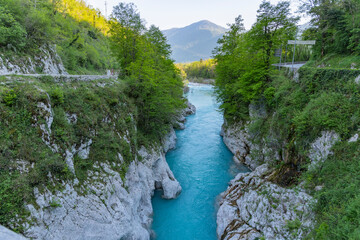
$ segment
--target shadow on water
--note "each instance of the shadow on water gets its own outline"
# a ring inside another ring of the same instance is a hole
[[[156,191],[153,199],[154,219],[153,227],[154,233],[153,239],[160,240],[216,240],[216,214],[218,207],[218,197],[220,193],[226,190],[228,183],[237,173],[250,171],[245,166],[235,164],[232,160],[233,155],[225,146],[220,135],[221,127],[223,120],[222,114],[218,110],[218,105],[213,94],[213,87],[209,85],[191,85],[188,95],[189,101],[197,107],[197,114],[187,117],[186,129],[182,131],[177,131],[178,138],[176,148],[166,154],[167,161],[175,176],[182,186],[182,192],[178,198],[174,200],[165,200],[161,198],[161,191]]]

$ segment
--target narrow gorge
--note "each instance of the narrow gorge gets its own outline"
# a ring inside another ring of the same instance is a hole
[[[218,110],[219,105],[215,99],[213,86],[201,84],[190,84],[190,90],[187,96],[190,102],[194,104],[197,110],[196,114],[188,117],[185,124],[186,128],[176,133],[178,137],[176,147],[166,155],[167,160],[176,178],[182,186],[182,192],[176,200],[165,200],[160,197],[160,193],[156,194],[153,200],[154,212],[154,222],[153,226],[156,239],[161,240],[170,239],[174,240],[189,239],[216,239],[216,213],[218,206],[218,195],[225,190],[229,181],[239,172],[246,172],[249,170],[242,164],[237,164],[232,161],[232,154],[225,146],[220,135],[221,127],[223,120],[223,116]]]

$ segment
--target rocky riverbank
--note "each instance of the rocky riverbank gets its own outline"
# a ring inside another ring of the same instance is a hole
[[[313,225],[314,219],[314,215],[311,210],[312,197],[305,192],[302,188],[296,187],[292,189],[282,187],[274,183],[270,180],[275,171],[266,163],[267,161],[259,152],[259,146],[251,142],[245,126],[235,124],[231,125],[224,125],[222,133],[224,141],[228,148],[233,152],[235,161],[245,163],[254,171],[249,173],[239,173],[230,183],[228,188],[221,196],[220,207],[217,214],[217,231],[218,239],[224,240],[245,239],[249,240],[263,237],[266,239],[302,239],[308,231]],[[257,154],[251,154],[255,150]]]
[[[163,141],[163,146],[146,150],[143,146],[139,151],[140,158],[131,163],[123,181],[118,172],[111,170],[109,165],[103,164],[96,167],[101,171],[88,174],[92,176],[84,183],[87,187],[87,192],[82,194],[77,191],[77,182],[67,183],[64,191],[53,194],[48,190],[40,194],[35,188],[36,205],[28,205],[32,217],[36,220],[37,224],[29,228],[26,232],[26,236],[35,239],[122,239],[132,239],[145,240],[150,239],[153,209],[151,204],[151,200],[155,189],[163,189],[163,198],[170,199],[176,198],[181,193],[181,186],[175,178],[165,159],[165,153],[175,147],[176,139],[175,132],[172,128]],[[183,117],[190,114],[194,114],[196,110],[192,104],[188,103],[188,107],[182,112]]]
[[[77,177],[72,180],[64,180],[59,188],[59,179],[49,173],[49,186],[53,185],[53,189],[35,187],[33,191],[35,197],[34,201],[27,203],[26,207],[30,214],[28,223],[23,224],[25,237],[32,239],[131,239],[150,240],[153,210],[151,200],[155,189],[163,189],[163,198],[170,199],[176,198],[181,192],[181,186],[174,176],[165,159],[165,153],[175,147],[176,137],[175,131],[172,127],[163,139],[161,146],[145,147],[140,148],[135,158],[127,168],[125,175],[115,169],[121,169],[125,157],[118,153],[119,163],[99,162],[94,166],[94,170],[88,171],[88,177],[83,181],[79,181]],[[60,147],[52,137],[51,131],[54,118],[54,111],[48,100],[37,104],[38,110],[34,127],[38,127],[41,132],[42,140],[54,153],[60,151]],[[66,149],[65,160],[69,171],[76,176],[75,158],[88,159],[93,143],[92,138]],[[186,109],[182,111],[179,117],[183,124],[186,115],[194,114],[196,110],[192,104],[188,103]],[[10,232],[14,239],[23,239],[4,228],[6,230],[0,232],[0,239],[7,239]],[[67,115],[69,123],[75,123],[80,120],[78,115]],[[27,164],[23,165],[19,162],[19,171],[28,171],[32,166]],[[120,140],[129,141],[129,136],[126,130],[124,135],[119,135]],[[104,123],[111,123],[109,119],[104,119]]]

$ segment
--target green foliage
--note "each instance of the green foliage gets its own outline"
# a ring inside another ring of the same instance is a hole
[[[107,34],[109,27],[107,22],[103,16],[97,11],[87,6],[84,1],[76,0],[43,1],[37,0],[35,7],[34,1],[24,0],[0,0],[0,49],[8,55],[10,59],[16,59],[20,58],[24,55],[31,57],[43,54],[39,51],[39,47],[44,48],[55,45],[57,52],[60,56],[67,70],[71,73],[89,74],[96,73],[104,73],[106,69],[110,69],[115,67],[115,62],[111,54]],[[36,69],[41,73],[43,69]]]
[[[4,92],[1,95],[1,96],[3,103],[4,103],[8,106],[10,106],[14,104],[16,100],[17,96],[14,90],[8,90]]]
[[[190,63],[180,63],[176,64],[176,67],[180,69],[180,71],[186,72],[185,73],[187,78],[188,78],[192,81],[197,78],[204,79],[215,79],[215,63],[213,59],[210,59],[206,60],[202,60]]]
[[[11,46],[15,48],[21,49],[25,46],[26,36],[26,32],[24,28],[16,21],[12,14],[8,11],[4,7],[0,6],[0,47],[4,47]]]
[[[216,83],[218,98],[223,103],[221,107],[224,111],[225,116],[229,121],[238,120],[248,120],[248,106],[250,102],[259,100],[268,97],[269,91],[264,97],[264,92],[269,86],[272,69],[271,65],[275,60],[273,56],[274,50],[294,36],[298,19],[291,16],[289,8],[289,2],[280,2],[276,5],[273,5],[268,2],[264,1],[259,8],[256,22],[248,32],[244,32],[243,20],[240,15],[236,20],[234,24],[230,25],[230,29],[218,42],[219,46],[214,51],[214,56],[216,63]]]
[[[312,23],[314,27],[306,32],[306,36],[317,40],[317,43],[315,47],[315,58],[321,58],[329,54],[354,54],[358,55],[360,52],[359,44],[360,18],[360,2],[356,0],[338,1],[314,1],[306,0],[302,6],[302,11],[307,13],[312,16]]]
[[[62,206],[59,201],[60,200],[53,199],[49,202],[49,206],[52,208],[62,207]]]
[[[360,56],[356,55],[342,55],[331,53],[332,54],[327,54],[327,55],[320,59],[313,59],[308,62],[307,62],[306,66],[311,67],[317,67],[335,69],[333,68],[352,69],[359,69],[360,67]]]
[[[311,185],[324,185],[321,191],[315,192],[316,202],[315,209],[317,216],[317,225],[311,236],[317,239],[358,239],[360,231],[359,225],[360,213],[360,192],[358,186],[360,180],[356,173],[359,171],[359,158],[360,150],[358,142],[350,143],[344,141],[337,144],[333,149],[334,154],[325,161],[322,168],[310,173],[312,177]]]
[[[295,126],[295,131],[297,135],[304,137],[311,135],[319,136],[322,129],[333,130],[344,135],[344,136],[348,136],[349,131],[349,127],[352,127],[353,125],[351,117],[354,112],[352,104],[349,98],[340,93],[333,93],[335,92],[325,93],[325,92],[316,98],[311,99],[304,109],[294,117],[293,122]]]
[[[61,88],[56,87],[56,88],[51,89],[50,94],[51,100],[52,102],[55,106],[64,103],[64,94]]]
[[[127,84],[125,90],[129,97],[133,99],[137,109],[138,126],[140,131],[147,136],[152,135],[155,139],[159,139],[168,129],[168,125],[172,123],[175,114],[184,106],[182,98],[182,80],[172,60],[170,60],[170,46],[166,43],[166,39],[158,28],[151,26],[149,30],[145,28],[138,12],[133,4],[127,4],[121,3],[114,8],[113,14],[115,18],[111,25],[111,41],[113,53],[117,58],[121,68],[120,77],[124,79]]]
[[[289,232],[294,232],[296,235],[296,233],[300,228],[302,224],[300,220],[297,217],[295,220],[291,221],[287,221],[286,228],[287,228]],[[294,236],[296,236],[295,234]]]
[[[28,194],[31,190],[28,186],[24,185],[21,178],[19,173],[8,174],[4,170],[0,170],[0,222],[6,226],[13,224],[12,229],[18,232],[22,232],[24,229],[20,225],[20,224],[16,224],[12,223],[14,219],[20,216],[28,215],[23,208],[24,194],[24,190],[23,186],[26,187],[26,191]],[[24,220],[21,219],[20,223]]]

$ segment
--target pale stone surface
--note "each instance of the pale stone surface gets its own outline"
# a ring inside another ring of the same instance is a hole
[[[225,122],[222,128],[221,135],[223,136],[223,140],[225,144],[234,155],[233,160],[238,163],[243,163],[253,170],[262,163],[260,162],[250,156],[251,148],[256,147],[252,145],[245,127],[240,124],[235,124],[229,125]]]
[[[253,170],[255,170],[251,173],[240,173],[231,182],[226,192],[221,195],[221,205],[218,211],[217,218],[217,229],[218,239],[227,240],[249,239],[253,240],[263,237],[266,239],[300,239],[305,236],[307,229],[313,228],[314,217],[310,205],[313,198],[306,194],[304,190],[299,187],[296,191],[291,189],[283,188],[267,180],[273,171],[265,164],[280,158],[276,151],[266,145],[270,142],[274,146],[283,146],[271,139],[270,133],[267,140],[263,139],[264,145],[253,144],[251,137],[248,132],[246,125],[240,124],[235,124],[229,125],[225,122],[222,129],[222,134],[224,142],[234,155],[234,161],[243,162]],[[267,114],[262,108],[258,109],[252,106],[251,113],[253,118],[263,117]],[[288,223],[295,223],[296,221],[299,225],[297,229],[291,230],[287,227]],[[314,144],[320,148],[315,153],[324,155],[326,151],[318,144]]]
[[[6,228],[0,225],[0,239],[5,240],[26,240],[26,238]]]
[[[97,171],[90,172],[87,180],[80,184],[76,178],[72,181],[64,182],[65,190],[52,192],[48,189],[40,191],[35,187],[36,205],[28,204],[27,206],[32,218],[36,220],[33,225],[28,228],[25,233],[27,237],[35,239],[74,240],[103,239],[150,240],[153,210],[150,202],[156,188],[163,190],[162,198],[171,199],[176,198],[181,192],[181,186],[174,176],[165,159],[165,152],[175,147],[176,135],[172,128],[162,142],[163,146],[150,149],[143,147],[137,151],[141,158],[132,162],[129,166],[124,181],[119,172],[112,170],[121,166],[113,163],[102,163],[96,166]],[[44,103],[38,103],[39,114],[37,118],[46,120],[44,126],[38,126],[43,132],[42,140],[54,151],[54,140],[50,137],[52,122],[48,116],[53,116],[50,99]],[[92,140],[89,139],[62,151],[71,172],[76,173],[73,163],[73,157],[77,154],[80,158],[87,159],[91,148]],[[118,152],[119,161],[123,163],[123,156]],[[118,137],[127,138],[127,134]]]
[[[47,190],[41,193],[35,189],[37,208],[32,205],[28,205],[31,215],[37,220],[37,224],[29,228],[26,232],[26,236],[37,239],[131,239],[150,239],[150,230],[153,212],[151,202],[156,183],[159,183],[164,192],[164,198],[175,198],[181,193],[181,187],[174,177],[166,162],[165,155],[162,150],[148,150],[141,148],[139,153],[143,158],[141,162],[131,162],[124,183],[119,173],[112,170],[108,164],[102,164],[98,168],[104,170],[99,173],[92,172],[89,179],[80,186],[75,182],[67,182],[64,191],[53,193]],[[83,193],[76,188],[82,189]]]
[[[187,105],[185,109],[178,114],[173,121],[173,124],[174,128],[181,130],[184,130],[185,128],[186,116],[191,115],[196,113],[196,107],[189,102],[187,100],[186,105]]]
[[[279,240],[286,239],[302,239],[308,231],[306,230],[313,226],[314,216],[311,210],[310,205],[313,201],[311,196],[300,190],[296,191],[291,189],[285,189],[266,180],[271,171],[266,164],[256,167],[256,170],[250,173],[241,173],[237,175],[235,179],[231,181],[229,186],[226,192],[222,193],[222,201],[217,216],[217,230],[218,238],[223,240],[238,239],[254,239],[262,237]],[[290,222],[298,222],[299,226],[291,231],[287,227]]]
[[[164,152],[168,152],[170,150],[175,148],[176,144],[176,139],[177,139],[176,135],[175,130],[171,127],[169,132],[164,138],[162,141],[163,147]]]
[[[308,155],[311,161],[309,168],[312,169],[317,167],[326,160],[327,157],[332,153],[331,149],[334,144],[340,140],[340,137],[336,132],[332,131],[323,131],[321,136],[318,138],[311,144],[311,148]]]
[[[360,82],[360,74],[357,78],[356,76],[355,83],[359,84]]]
[[[187,107],[183,110],[183,115],[185,116],[192,115],[196,113],[196,107],[188,101],[186,103]]]
[[[22,59],[21,62],[18,58],[16,64],[12,62],[0,55],[0,75],[17,74],[36,74],[36,68],[42,69],[42,73],[47,74],[67,74],[60,57],[58,55],[54,47],[39,47],[40,53],[38,56],[34,56],[34,61],[30,58]]]
[[[349,143],[356,142],[357,142],[359,138],[359,134],[357,132],[355,135],[351,137],[348,141]]]

